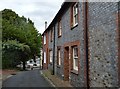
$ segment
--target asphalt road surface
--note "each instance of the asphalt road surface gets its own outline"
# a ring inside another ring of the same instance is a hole
[[[35,88],[40,87],[51,87],[52,89],[52,85],[41,75],[40,70],[30,70],[32,71],[27,71],[21,72],[16,75],[14,75],[3,82],[3,86],[2,84],[3,89],[5,88],[3,87],[37,87]]]

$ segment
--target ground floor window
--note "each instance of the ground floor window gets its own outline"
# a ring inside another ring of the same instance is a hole
[[[44,52],[44,63],[46,63],[46,52]]]
[[[64,44],[64,70],[66,73],[66,69],[70,70],[71,73],[76,74],[78,75],[80,71],[80,41],[76,40],[78,41],[69,42]],[[69,72],[68,70],[67,72]]]
[[[50,60],[50,63],[52,63],[53,55],[53,53],[51,49],[49,52],[50,56],[49,54],[50,58],[49,56]]]
[[[57,54],[58,58],[57,56],[58,60],[57,64],[60,65],[61,65],[61,53],[59,48]]]
[[[73,55],[72,53],[73,57],[73,69],[77,71],[78,71],[78,47],[77,46],[73,46],[72,49],[73,53],[72,51]]]

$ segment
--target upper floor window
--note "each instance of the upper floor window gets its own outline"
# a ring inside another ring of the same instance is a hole
[[[62,28],[61,19],[58,23],[58,36],[59,38],[62,34]]]
[[[77,25],[78,25],[78,10],[79,12],[78,7],[78,3],[76,3],[72,6],[71,11],[71,27],[73,27]]]
[[[46,44],[46,35],[44,33],[44,44]]]
[[[51,38],[50,36],[51,39],[51,43],[53,40],[53,27],[51,30]]]
[[[73,69],[77,71],[78,71],[78,47],[77,46],[73,46]]]
[[[73,7],[73,26],[77,25],[78,23],[78,3],[76,3]]]

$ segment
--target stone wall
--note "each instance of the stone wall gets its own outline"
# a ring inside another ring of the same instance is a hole
[[[95,3],[96,2],[90,2],[88,5],[88,21],[89,45],[89,64],[90,68],[89,71],[90,71],[89,75],[90,79],[90,86],[93,87],[114,87],[118,86],[118,69],[117,65],[118,61],[118,48],[117,50],[118,45],[116,39],[117,41],[117,32],[116,34],[117,27],[116,20],[116,16],[118,9],[118,3],[112,2],[102,2],[104,3],[99,2]]]
[[[118,11],[118,3],[112,2],[92,2],[88,3],[88,27],[89,53],[89,79],[90,79],[89,83],[90,87],[114,87],[118,86],[118,69],[117,65],[118,61],[118,49],[117,34],[117,30],[116,15]],[[86,74],[85,51],[85,46],[84,41],[85,43],[84,34],[85,27],[84,20],[85,11],[84,4],[85,3],[79,2],[79,22],[77,27],[71,29],[70,26],[70,8],[68,8],[62,16],[61,18],[62,26],[62,35],[59,39],[58,36],[57,22],[55,25],[54,24],[56,33],[55,34],[55,74],[59,76],[59,78],[64,79],[64,44],[76,41],[79,41],[80,43],[79,48],[80,52],[79,56],[80,54],[79,62],[80,62],[78,74],[72,73],[70,70],[69,74],[70,73],[69,81],[73,86],[78,87],[85,87],[86,85]],[[60,46],[61,46],[61,66],[57,67],[57,47]],[[50,30],[49,33],[49,49],[52,49],[53,51],[53,42],[50,42]],[[53,70],[53,64],[49,64],[48,68],[51,70]]]
[[[77,87],[83,87],[85,86],[85,82],[86,80],[84,78],[84,63],[85,65],[84,60],[84,37],[83,26],[84,28],[83,23],[83,7],[82,3],[79,3],[79,10],[80,14],[79,17],[80,15],[79,23],[77,27],[71,29],[70,26],[70,10],[71,8],[68,9],[64,14],[61,19],[62,21],[62,35],[59,39],[57,35],[56,34],[56,47],[59,46],[61,46],[61,55],[62,59],[61,57],[62,61],[61,59],[62,64],[61,67],[57,67],[56,71],[58,76],[62,79],[64,78],[64,44],[76,41],[79,41],[80,43],[79,50],[80,48],[80,57],[79,61],[80,61],[79,73],[77,74],[71,72],[71,70],[69,75],[70,75],[69,79],[71,80],[69,80],[71,84]],[[57,34],[57,30],[56,33]]]

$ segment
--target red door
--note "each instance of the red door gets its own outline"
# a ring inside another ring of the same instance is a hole
[[[65,47],[64,50],[64,79],[65,81],[69,81],[69,47]]]

